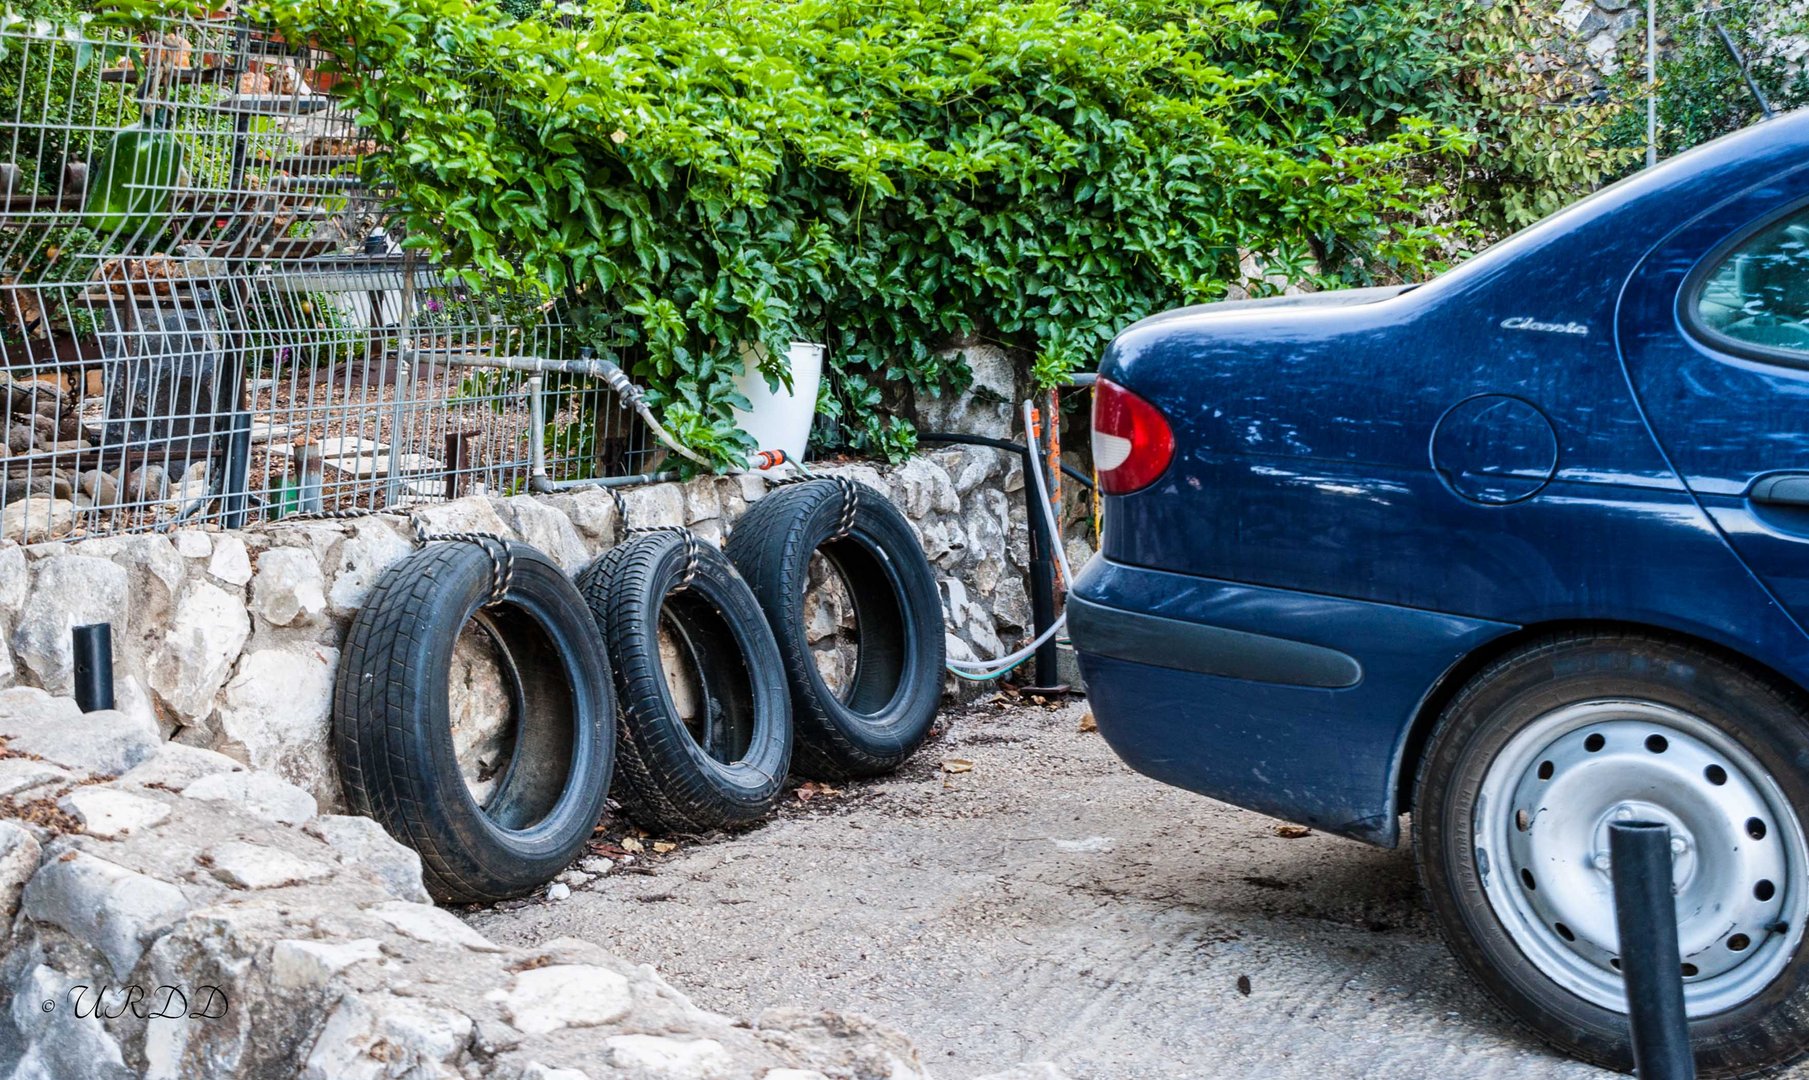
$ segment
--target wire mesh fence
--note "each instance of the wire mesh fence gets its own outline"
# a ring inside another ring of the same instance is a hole
[[[0,135],[0,537],[27,541],[216,521],[229,527],[303,512],[390,507],[472,493],[520,491],[528,479],[531,429],[522,373],[485,364],[496,356],[567,357],[573,345],[553,306],[529,304],[423,262],[399,243],[373,163],[383,148],[359,129],[331,92],[341,73],[327,57],[230,20],[167,21],[128,30],[6,19],[0,29]],[[546,406],[547,469],[554,478],[639,474],[659,467],[648,433],[602,384],[552,376]]]

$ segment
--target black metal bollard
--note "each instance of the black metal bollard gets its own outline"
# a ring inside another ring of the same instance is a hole
[[[1622,972],[1629,1004],[1629,1027],[1636,1073],[1643,1080],[1694,1080],[1695,1072],[1685,1008],[1672,876],[1672,856],[1668,826],[1654,821],[1612,822],[1609,827],[1613,885]]]
[[[73,663],[74,695],[83,713],[114,709],[115,704],[113,665],[110,624],[102,623],[73,627]]]

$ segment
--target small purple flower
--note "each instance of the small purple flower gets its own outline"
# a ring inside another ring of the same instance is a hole
[[[424,304],[430,313],[439,313],[442,309],[442,305],[438,299],[429,297]]]

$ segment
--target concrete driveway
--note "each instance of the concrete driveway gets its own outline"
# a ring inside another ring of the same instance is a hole
[[[983,705],[949,717],[946,731],[897,776],[789,803],[774,822],[749,832],[647,852],[557,901],[538,898],[466,915],[476,928],[500,941],[526,944],[566,935],[592,940],[631,960],[650,963],[704,1006],[747,1016],[780,1004],[863,1012],[911,1033],[936,1075],[963,1080],[1022,1061],[1050,1060],[1078,1080],[1161,1080],[1202,1077],[1333,1078],[1513,1077],[1517,1080],[1574,1080],[1611,1075],[1561,1058],[1516,1030],[1476,990],[1445,949],[1417,901],[1410,857],[1316,834],[1287,838],[1271,820],[1167,788],[1129,772],[1083,724],[1086,706]]]

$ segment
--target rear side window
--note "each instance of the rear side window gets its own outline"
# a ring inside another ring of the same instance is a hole
[[[1809,362],[1809,207],[1801,207],[1734,244],[1700,281],[1694,305],[1697,323],[1712,334],[1729,340],[1743,351],[1758,351]]]

